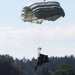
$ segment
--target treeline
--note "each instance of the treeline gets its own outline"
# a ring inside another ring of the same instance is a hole
[[[0,55],[0,75],[34,75],[34,66],[36,62],[36,59],[34,58],[31,59],[33,60],[26,59],[25,57],[21,59],[16,58],[14,59],[13,57],[6,54],[7,55]],[[75,75],[75,58],[72,54],[71,56],[59,57],[51,57],[49,58],[49,62],[44,64],[43,65],[38,67],[37,75]]]

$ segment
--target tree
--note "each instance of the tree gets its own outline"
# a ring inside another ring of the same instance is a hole
[[[13,61],[13,57],[11,57],[8,55],[0,55],[0,75],[26,75],[22,69],[21,71],[21,67],[20,69],[19,65],[15,64],[14,59]]]
[[[69,65],[62,65],[57,71],[56,69],[55,75],[75,75],[73,68]]]

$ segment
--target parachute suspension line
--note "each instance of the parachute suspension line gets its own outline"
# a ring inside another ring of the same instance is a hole
[[[41,43],[42,37],[42,25],[40,25],[38,31],[39,29],[38,33],[39,31],[38,36],[38,49],[40,47],[41,49],[42,43],[41,45],[42,41]]]
[[[38,39],[39,39],[38,42],[38,46],[41,46],[41,25],[39,28]]]
[[[39,57],[41,49],[42,49],[41,44],[41,37],[42,25],[39,25],[36,30],[37,30],[37,34],[35,40],[36,38],[35,43],[35,44],[37,48],[37,57]]]

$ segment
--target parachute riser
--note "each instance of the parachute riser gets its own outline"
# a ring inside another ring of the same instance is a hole
[[[39,47],[38,48],[38,57],[39,57],[41,49],[43,48]]]

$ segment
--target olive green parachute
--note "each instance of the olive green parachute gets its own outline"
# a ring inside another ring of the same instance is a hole
[[[65,15],[64,11],[58,2],[54,1],[51,1],[47,2],[40,2],[31,4],[24,7],[23,7],[21,15],[21,19],[25,22],[30,22],[37,23],[41,24],[44,20],[53,21],[54,21],[61,17],[64,17]]]

